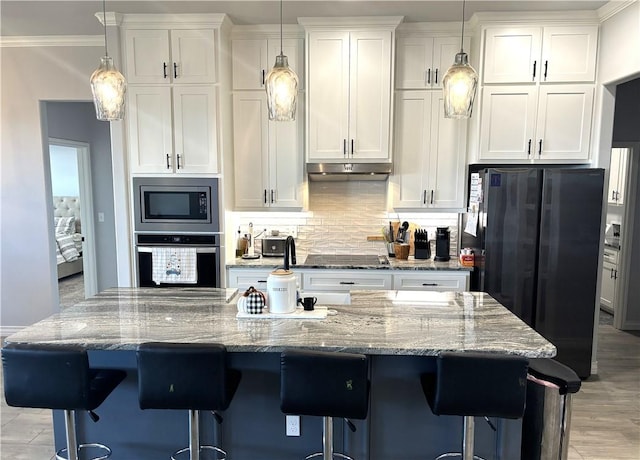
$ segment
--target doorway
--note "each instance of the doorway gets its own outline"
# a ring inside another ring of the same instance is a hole
[[[90,147],[88,143],[63,139],[49,138],[49,158],[51,178],[51,191],[50,200],[53,204],[54,214],[54,226],[59,295],[61,310],[97,293],[97,282],[95,257],[96,251],[94,242],[92,182],[90,163]]]

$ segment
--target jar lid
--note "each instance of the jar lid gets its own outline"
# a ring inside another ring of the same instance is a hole
[[[279,268],[271,272],[271,275],[280,276],[290,275],[294,272],[290,270],[286,270],[282,268]]]

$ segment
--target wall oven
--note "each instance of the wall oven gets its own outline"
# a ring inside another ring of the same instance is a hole
[[[164,234],[136,234],[136,251],[138,268],[137,273],[137,286],[142,287],[221,287],[220,268],[220,235],[186,235]],[[184,283],[174,282],[157,284],[153,279],[154,268],[153,253],[155,248],[167,248],[170,252],[171,248],[183,248],[185,247],[194,248],[196,260],[195,265],[196,282]]]
[[[218,185],[218,178],[160,178],[134,177],[133,182],[134,210],[134,228],[136,232],[189,233],[215,233],[220,232],[219,218]]]

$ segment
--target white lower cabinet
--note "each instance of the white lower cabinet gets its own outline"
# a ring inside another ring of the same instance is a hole
[[[470,275],[469,271],[445,270],[421,270],[417,271],[393,270],[361,270],[337,269],[333,270],[321,269],[297,269],[294,266],[293,271],[298,280],[298,286],[300,290],[312,292],[347,292],[353,290],[413,290],[436,291],[468,291]],[[228,268],[227,273],[227,281],[228,287],[237,288],[242,292],[252,286],[259,290],[266,291],[267,278],[272,269]]]
[[[601,308],[609,313],[613,314],[616,308],[616,287],[618,275],[617,267],[618,253],[614,250],[605,248],[604,253],[601,283],[600,304]]]
[[[393,276],[393,289],[398,290],[414,290],[437,291],[466,291],[469,287],[470,273],[466,271],[418,271],[410,273],[400,273],[396,272]]]
[[[392,288],[392,276],[390,272],[379,270],[374,273],[368,272],[364,270],[308,270],[303,273],[303,289],[307,291],[329,291],[340,292],[354,290],[387,290]]]

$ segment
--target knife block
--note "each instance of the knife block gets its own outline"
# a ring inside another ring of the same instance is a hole
[[[415,248],[415,252],[414,257],[416,259],[430,259],[431,257],[431,252],[429,247],[425,247],[427,248]]]

